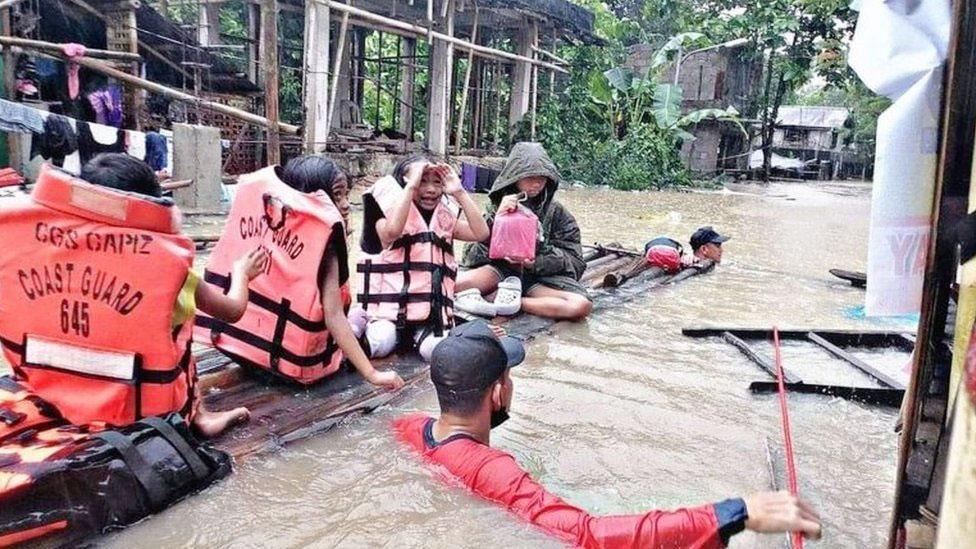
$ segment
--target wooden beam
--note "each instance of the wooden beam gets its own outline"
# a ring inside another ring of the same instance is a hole
[[[777,378],[777,373],[776,368],[770,359],[761,355],[744,341],[738,337],[729,332],[725,332],[721,335],[725,341],[735,347],[757,365],[759,366],[775,379]],[[784,367],[783,372],[783,377],[785,382],[791,384],[803,384],[802,380],[792,375]]]
[[[278,51],[278,0],[264,0],[261,6],[261,28],[259,49],[261,53],[261,69],[264,76],[264,85],[265,115],[269,122],[267,137],[266,163],[270,165],[281,164],[280,137],[277,130],[279,119],[279,74]]]
[[[458,115],[457,126],[455,140],[455,153],[459,154],[461,149],[461,145],[469,91],[470,81],[473,67],[474,55],[473,50],[468,50],[467,64],[464,78],[460,109]],[[472,28],[471,42],[477,44],[477,38],[479,19],[479,7],[475,4],[474,20]]]
[[[856,357],[845,350],[831,343],[814,332],[808,332],[808,338],[811,342],[825,350],[834,356],[848,363],[877,381],[886,387],[903,390],[905,385]]]
[[[329,87],[330,26],[330,11],[329,6],[314,2],[307,2],[305,6],[304,57],[305,66],[303,91],[305,110],[305,151],[310,154],[324,152],[327,143],[330,127],[331,104],[330,99],[334,94]],[[341,51],[335,58],[341,60]]]
[[[202,46],[216,45],[220,43],[220,26],[219,15],[221,3],[208,3],[204,2],[199,4],[198,23],[198,42]]]
[[[343,4],[335,0],[308,0],[306,1],[327,2],[332,9],[343,12],[348,11],[352,17],[359,21],[372,23],[412,33],[416,36],[425,37],[429,35],[432,39],[437,39],[449,42],[464,51],[473,50],[475,54],[494,59],[505,60],[512,62],[525,62],[562,73],[568,74],[567,70],[557,65],[537,60],[525,55],[520,55],[488,47],[477,45],[465,40],[444,33],[436,32],[429,28],[389,18],[364,10]],[[371,27],[367,23],[357,23],[361,26]]]
[[[908,341],[902,333],[894,331],[872,331],[825,329],[779,330],[780,338],[786,340],[806,340],[808,333],[812,331],[827,340],[837,345],[867,347],[897,347],[903,350],[911,351],[903,347]],[[723,327],[689,327],[682,329],[682,334],[691,337],[720,337],[725,332],[729,332],[743,339],[772,339],[772,330],[763,328]]]
[[[549,58],[553,60],[553,61],[562,65],[569,65],[569,62],[561,58],[553,53],[541,48],[537,46],[532,47],[533,52]],[[555,40],[552,47],[555,49]]]
[[[862,387],[813,384],[801,383],[789,383],[785,385],[788,392],[808,394],[819,394],[888,407],[899,407],[904,396],[904,390],[888,388]],[[774,393],[778,392],[778,382],[772,381],[755,381],[750,383],[749,389],[753,393],[759,394]]]
[[[47,51],[58,54],[62,51],[63,44],[59,44],[10,36],[0,36],[0,45],[21,47],[39,50]],[[136,53],[86,48],[85,52],[85,56],[95,58],[111,60],[141,62],[143,58]]]
[[[347,40],[349,17],[349,13],[343,13],[340,25],[336,48],[336,53],[333,66],[331,84],[329,88],[329,100],[328,107],[330,126],[338,127],[340,125],[333,122],[331,117],[335,116],[335,112],[340,77],[345,51],[345,47]]]
[[[247,11],[247,61],[248,63],[246,72],[248,80],[258,84],[261,78],[259,58],[260,58],[259,44],[260,40],[260,6],[252,3],[247,3],[245,7]]]

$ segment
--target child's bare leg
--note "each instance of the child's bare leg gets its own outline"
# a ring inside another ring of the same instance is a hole
[[[465,271],[459,272],[457,276],[456,283],[455,292],[460,292],[472,288],[477,288],[482,295],[488,295],[492,293],[496,290],[501,279],[497,271],[488,265]]]
[[[245,407],[239,407],[228,411],[218,412],[212,412],[207,410],[202,401],[201,395],[197,392],[196,399],[196,403],[192,421],[192,426],[197,433],[205,438],[212,438],[219,435],[231,427],[249,420],[250,416],[249,410]]]

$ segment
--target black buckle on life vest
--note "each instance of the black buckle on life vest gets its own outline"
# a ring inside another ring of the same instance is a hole
[[[38,433],[38,429],[29,429],[24,431],[23,431],[12,437],[8,440],[18,443],[16,444],[24,445],[33,441],[36,439]]]
[[[6,426],[13,426],[23,421],[27,416],[26,414],[18,412],[8,408],[0,408],[0,419]]]
[[[6,453],[0,453],[0,468],[7,467],[18,464],[22,462],[22,458],[18,454],[5,452]]]
[[[270,230],[276,231],[284,226],[286,217],[291,211],[291,207],[269,193],[264,193],[262,197],[264,208],[264,218]]]

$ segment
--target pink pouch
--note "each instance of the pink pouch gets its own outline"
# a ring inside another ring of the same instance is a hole
[[[535,256],[538,226],[538,217],[525,207],[519,206],[516,210],[499,214],[494,219],[489,250],[489,258],[496,259],[510,258],[520,261],[527,261],[534,260]]]

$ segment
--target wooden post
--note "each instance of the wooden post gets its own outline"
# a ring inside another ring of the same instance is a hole
[[[455,140],[455,153],[460,154],[467,105],[467,101],[474,59],[474,51],[469,49],[468,53],[466,70],[464,77],[460,108],[458,114],[457,126]],[[479,8],[475,4],[475,10],[470,41],[473,45],[477,43],[477,38],[479,19]]]
[[[220,26],[219,15],[221,3],[200,2],[199,6],[198,23],[198,41],[201,46],[216,45],[221,43],[220,36]]]
[[[106,41],[108,50],[132,53],[138,55],[139,44],[134,3],[127,1],[120,1],[107,8],[106,15]],[[139,88],[127,87],[124,99],[124,106],[123,111],[126,117],[126,126],[138,130],[142,129],[139,115],[145,111],[145,92]],[[140,76],[140,64],[134,61],[129,66],[128,72],[136,77]]]
[[[3,52],[4,69],[2,79],[4,97],[10,100],[15,99],[15,66],[16,60],[11,47],[4,47]],[[21,141],[20,137],[13,133],[7,133],[7,150],[10,166],[19,171],[23,171],[21,159],[22,154]],[[0,33],[5,36],[12,36],[12,27],[9,8],[0,10]]]
[[[325,151],[330,127],[329,120],[331,114],[330,105],[331,90],[329,89],[330,25],[330,7],[326,4],[308,0],[305,4],[304,58],[305,62],[304,83],[305,127],[304,126],[305,152],[312,154]]]
[[[515,128],[529,110],[530,106],[532,81],[532,64],[523,60],[514,64],[509,111],[508,132],[510,137],[514,135]],[[517,55],[531,58],[533,54],[532,47],[537,43],[538,35],[537,23],[533,20],[525,22],[519,30],[517,37]]]
[[[336,106],[341,101],[350,99],[352,86],[352,69],[351,60],[353,47],[347,14],[343,14],[335,46],[336,52],[330,89],[330,124],[332,128],[340,128],[340,118],[337,114]]]
[[[271,124],[271,128],[267,133],[267,144],[266,161],[268,165],[275,165],[280,163],[280,135],[275,129],[279,120],[279,83],[277,19],[279,11],[278,0],[264,0],[261,6],[261,38],[259,47],[261,60],[261,70],[264,76],[265,104],[265,116]]]
[[[248,78],[251,82],[258,83],[262,80],[259,61],[260,54],[259,50],[260,32],[260,6],[253,3],[246,3],[247,17],[247,32],[248,42],[246,47],[248,64],[246,73]]]
[[[328,89],[328,117],[330,121],[329,127],[339,127],[339,123],[333,117],[337,118],[335,109],[336,105],[340,76],[344,67],[344,60],[348,60],[348,48],[346,47],[348,28],[348,13],[344,13],[341,20],[338,36],[336,43],[336,52],[332,72],[332,77],[331,84]],[[348,89],[348,77],[343,80]],[[348,97],[348,91],[346,91],[346,97]]]
[[[401,72],[399,112],[399,131],[408,136],[409,141],[413,139],[413,109],[415,98],[416,58],[416,39],[406,37],[403,41],[403,55],[408,61]]]
[[[453,59],[453,44],[443,40],[435,39],[432,47],[430,64],[431,68],[427,128],[427,146],[431,153],[441,156],[447,154],[448,134],[448,127],[450,112],[449,97],[450,99]],[[454,17],[453,0],[444,0],[452,4],[449,8],[444,23],[446,35],[453,37],[454,27]]]
[[[531,67],[532,73],[531,111],[531,115],[530,123],[531,121],[530,132],[531,140],[535,142],[536,134],[536,119],[538,95],[538,66],[534,65]],[[538,57],[538,53],[534,53],[534,57]]]

